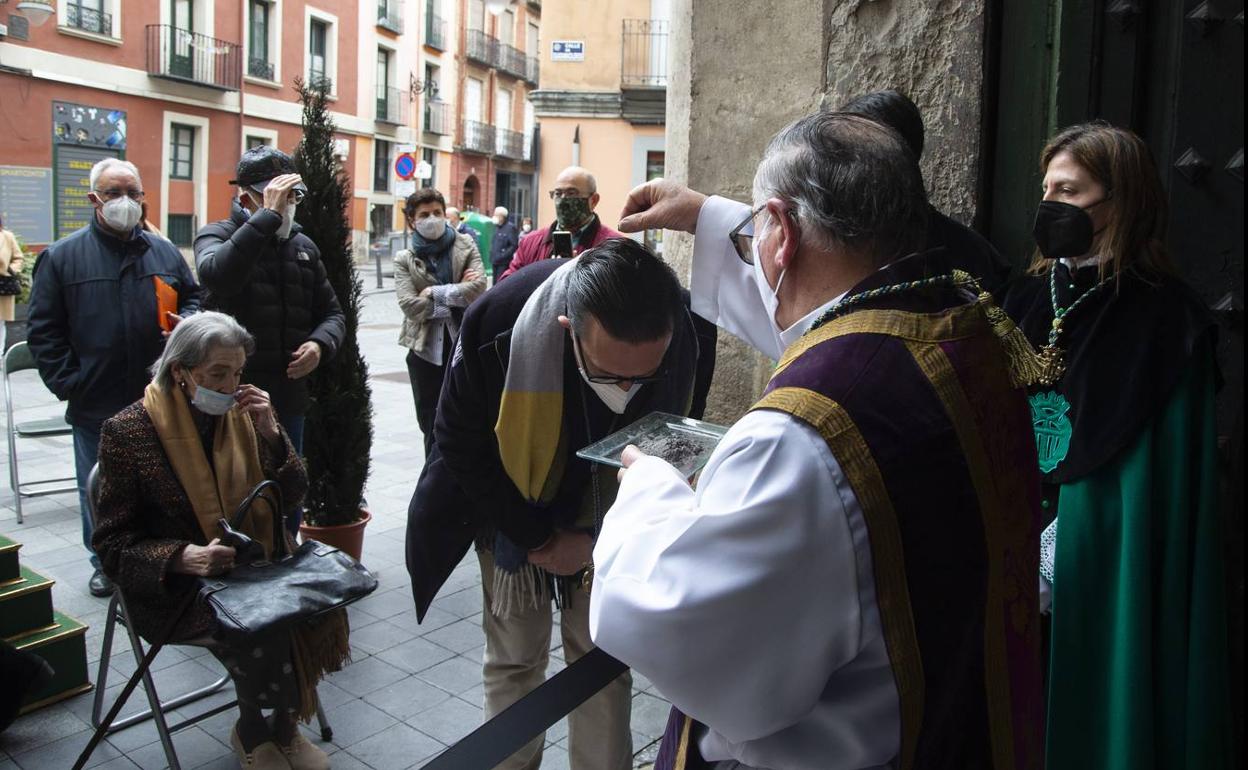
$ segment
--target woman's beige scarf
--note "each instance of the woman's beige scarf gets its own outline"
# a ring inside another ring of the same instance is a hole
[[[190,501],[194,513],[207,542],[222,535],[218,522],[222,519],[230,520],[236,508],[265,477],[260,460],[257,435],[251,419],[239,409],[232,409],[220,418],[213,436],[212,463],[208,462],[201,437],[186,400],[152,383],[146,387],[143,402],[174,473]],[[339,670],[349,658],[348,627],[345,611],[339,610],[300,625],[292,633],[293,658],[300,687],[300,719],[307,722],[316,712],[316,685],[326,673]],[[268,505],[253,505],[238,529],[264,546],[266,558],[274,553],[274,510]]]

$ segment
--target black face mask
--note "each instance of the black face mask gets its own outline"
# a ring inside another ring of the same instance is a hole
[[[1039,204],[1033,227],[1033,236],[1042,255],[1049,259],[1073,258],[1083,256],[1091,250],[1095,233],[1091,218],[1087,212],[1101,203],[1104,199],[1084,209],[1064,202],[1043,201]]]

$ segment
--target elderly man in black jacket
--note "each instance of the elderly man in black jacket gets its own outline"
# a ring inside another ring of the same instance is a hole
[[[309,400],[305,377],[336,352],[345,334],[345,319],[320,259],[319,249],[294,222],[295,210],[307,189],[297,174],[289,154],[261,145],[245,152],[237,167],[238,202],[232,207],[231,217],[200,229],[193,245],[199,277],[207,291],[204,307],[230,314],[240,321],[256,339],[256,353],[248,360],[245,379],[270,393],[273,405],[296,450],[302,452],[303,423]]]
[[[198,311],[201,291],[183,256],[173,244],[142,229],[141,211],[144,192],[137,168],[128,162],[110,157],[97,163],[90,172],[88,197],[96,211],[86,226],[49,246],[37,260],[29,307],[28,342],[42,379],[52,392],[68,403],[66,417],[72,428],[84,543],[95,569],[88,586],[93,595],[106,596],[113,590],[91,548],[91,526],[86,497],[86,478],[96,462],[102,422],[141,397],[150,378],[148,368],[163,351],[163,335],[184,315]]]
[[[576,451],[655,411],[701,416],[715,361],[716,327],[688,312],[688,299],[671,268],[637,242],[613,238],[573,259],[548,259],[519,272],[475,301],[466,314],[438,406],[433,445],[409,509],[406,558],[420,619],[444,581],[475,539],[482,571],[485,717],[489,719],[544,681],[550,647],[553,599],[558,602],[565,660],[570,664],[592,647],[588,632],[588,594],[578,587],[588,568],[598,523],[616,497],[616,469],[577,458]],[[570,715],[570,762],[577,770],[621,770],[633,767],[629,723],[630,679],[624,674]],[[537,739],[498,767],[509,770],[539,766],[543,741]]]

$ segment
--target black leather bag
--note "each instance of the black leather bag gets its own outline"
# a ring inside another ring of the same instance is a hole
[[[231,522],[219,521],[223,531],[222,543],[236,548],[236,566],[224,575],[200,578],[199,596],[212,610],[216,618],[215,638],[226,643],[240,643],[258,636],[286,629],[297,623],[348,605],[372,593],[379,582],[363,565],[337,548],[312,540],[305,541],[292,553],[286,553],[280,488],[275,481],[267,480],[258,485],[240,505]],[[275,551],[272,560],[264,560],[262,547],[236,530],[257,500],[263,500],[273,508]],[[270,489],[277,502],[261,495]]]
[[[19,275],[6,272],[7,273],[0,273],[0,296],[15,296],[21,294],[23,287],[22,281]]]

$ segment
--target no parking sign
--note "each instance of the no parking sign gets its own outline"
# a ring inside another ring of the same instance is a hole
[[[405,180],[411,180],[416,173],[417,167],[417,162],[413,155],[406,153],[398,154],[394,163],[395,175],[400,179]]]

